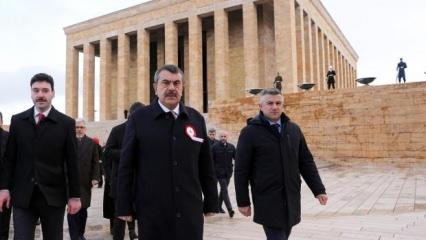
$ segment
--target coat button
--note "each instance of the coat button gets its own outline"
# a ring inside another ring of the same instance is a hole
[[[173,161],[173,166],[178,166],[178,162],[177,161]]]
[[[179,218],[181,218],[181,213],[177,212],[179,213],[176,213],[176,217]]]
[[[179,192],[180,191],[180,187],[176,186],[175,189],[176,192]]]
[[[174,135],[173,137],[173,141],[176,141],[176,137]]]

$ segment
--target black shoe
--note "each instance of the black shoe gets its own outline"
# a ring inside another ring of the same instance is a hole
[[[233,218],[233,217],[235,213],[232,209],[228,211],[229,217],[232,218]]]
[[[133,231],[129,231],[129,237],[131,240],[136,239],[138,239],[138,236],[134,230]]]
[[[224,209],[221,208],[219,211],[219,213],[225,213]]]

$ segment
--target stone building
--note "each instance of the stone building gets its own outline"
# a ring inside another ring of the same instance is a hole
[[[67,38],[66,69],[66,113],[77,118],[79,102],[79,71],[83,71],[83,118],[93,122],[95,114],[95,71],[99,71],[100,120],[122,119],[124,111],[130,103],[138,100],[148,104],[153,97],[152,81],[155,70],[163,64],[178,64],[185,72],[185,81],[184,102],[203,112],[208,112],[209,105],[217,99],[221,100],[247,96],[247,89],[271,87],[277,72],[284,77],[283,88],[286,93],[299,92],[297,85],[303,83],[316,83],[314,91],[324,90],[326,85],[325,77],[329,64],[335,67],[337,73],[336,88],[355,88],[357,54],[319,0],[154,0],[145,3],[82,22],[64,28]],[[99,69],[95,69],[95,57],[100,59]],[[79,61],[83,61],[83,69],[79,69]],[[81,51],[84,57],[79,57]]]

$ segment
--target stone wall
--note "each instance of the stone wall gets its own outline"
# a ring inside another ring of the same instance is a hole
[[[285,111],[289,117],[301,126],[311,150],[317,159],[345,161],[365,160],[383,162],[402,161],[406,162],[426,161],[426,82],[421,82],[402,85],[372,86],[365,86],[354,89],[341,89],[334,91],[327,91],[285,94]],[[228,130],[233,134],[231,141],[235,142],[241,129],[245,124],[246,119],[255,115],[258,111],[257,96],[226,101],[215,102],[209,112],[209,122]]]

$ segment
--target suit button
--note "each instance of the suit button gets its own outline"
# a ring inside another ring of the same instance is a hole
[[[176,186],[175,189],[176,192],[179,192],[180,191],[180,187]]]
[[[33,178],[31,178],[31,182],[34,183],[35,183],[35,179]]]
[[[173,166],[178,166],[178,162],[177,161],[173,161]]]
[[[176,141],[176,137],[174,135],[173,137],[173,141]]]
[[[179,218],[181,218],[181,213],[177,212],[179,213],[176,213],[176,217]]]

